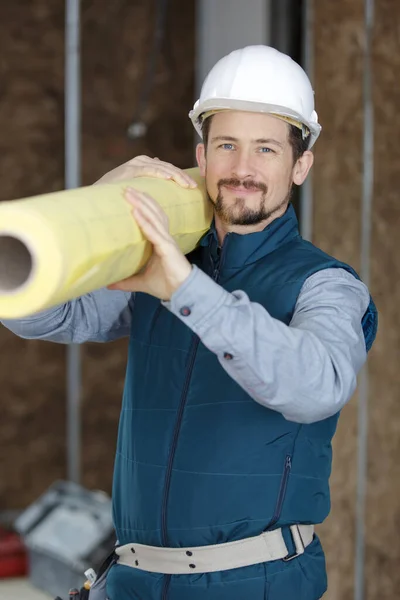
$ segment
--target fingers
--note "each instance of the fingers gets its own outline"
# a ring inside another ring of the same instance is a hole
[[[193,189],[197,187],[197,183],[188,175],[182,171],[179,171],[173,174],[172,173],[171,179],[175,181],[177,183],[182,187],[186,188]]]
[[[165,212],[159,204],[149,195],[133,188],[128,187],[125,193],[125,197],[128,202],[135,208],[146,208],[146,214],[147,214],[158,220],[163,224],[164,228],[168,229],[169,222],[168,217]]]
[[[170,237],[168,225],[168,217],[158,204],[151,197],[144,193],[128,188],[125,196],[128,201],[133,207],[133,214],[137,222],[145,237],[155,246],[159,246],[164,242],[169,241]]]
[[[173,180],[182,187],[192,189],[198,186],[197,185],[196,181],[190,177],[187,173],[171,164],[163,161],[157,158],[151,158],[143,155],[130,160],[125,164],[127,171],[131,170],[135,175],[133,176],[150,176],[168,180]]]
[[[137,223],[147,240],[151,242],[154,246],[159,247],[164,242],[165,242],[168,236],[167,231],[154,216],[148,208],[143,206],[138,206],[132,209],[133,215]]]
[[[102,176],[95,184],[101,184],[114,183],[131,179],[138,177],[153,177],[168,180],[172,180],[182,187],[188,189],[193,189],[197,187],[197,182],[182,170],[169,163],[162,161],[157,158],[154,159],[144,155],[142,155],[130,160]]]
[[[156,157],[153,161],[156,161],[171,174],[173,179],[178,183],[185,182],[191,187],[197,187],[196,181],[192,178],[183,170],[178,168],[174,165],[170,163],[165,161],[161,161]]]

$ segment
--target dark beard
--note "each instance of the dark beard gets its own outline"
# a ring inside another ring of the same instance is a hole
[[[246,180],[242,182],[238,179],[233,178],[229,179],[221,179],[218,183],[218,195],[215,201],[213,201],[215,211],[223,222],[232,225],[242,225],[246,226],[259,224],[271,218],[274,214],[282,209],[288,202],[288,197],[278,206],[269,210],[265,207],[266,201],[267,187],[264,183],[256,182],[252,180]],[[225,206],[221,190],[224,185],[232,187],[243,187],[249,190],[258,190],[262,192],[259,207],[255,209],[250,208],[245,206],[245,198],[237,197],[233,206],[229,207]],[[239,214],[233,209],[239,208]]]

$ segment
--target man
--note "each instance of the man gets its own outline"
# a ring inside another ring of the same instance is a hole
[[[312,527],[328,516],[331,444],[340,411],[354,392],[357,376],[376,333],[376,311],[368,292],[352,269],[301,239],[290,198],[292,186],[303,184],[313,163],[311,148],[320,132],[311,85],[304,71],[288,57],[269,47],[257,46],[239,50],[220,60],[208,76],[190,117],[204,141],[197,148],[197,160],[214,208],[214,223],[195,251],[185,258],[169,234],[166,216],[151,197],[133,190],[126,192],[136,220],[155,250],[145,272],[24,321],[6,322],[18,335],[62,342],[106,341],[130,334],[130,347],[116,458],[113,494],[114,518],[119,545],[117,561],[106,575],[107,597],[111,600],[318,600],[326,590],[325,556]],[[187,188],[195,184],[184,172],[155,158],[139,157],[105,175],[99,183],[146,175],[172,179]]]

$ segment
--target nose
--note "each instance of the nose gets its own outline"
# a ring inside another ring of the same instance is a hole
[[[255,169],[252,163],[251,157],[249,153],[243,150],[238,150],[234,156],[234,161],[232,165],[232,176],[242,180],[255,177]]]

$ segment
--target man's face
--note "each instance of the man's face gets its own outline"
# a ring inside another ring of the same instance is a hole
[[[201,174],[205,177],[208,194],[220,219],[228,225],[255,225],[264,222],[275,214],[284,211],[289,201],[292,184],[303,182],[312,164],[300,166],[303,156],[294,166],[292,148],[288,139],[289,127],[286,122],[266,114],[235,111],[221,111],[213,116],[210,126],[207,152],[201,143],[197,149],[197,156]],[[309,151],[304,154],[313,156]]]

